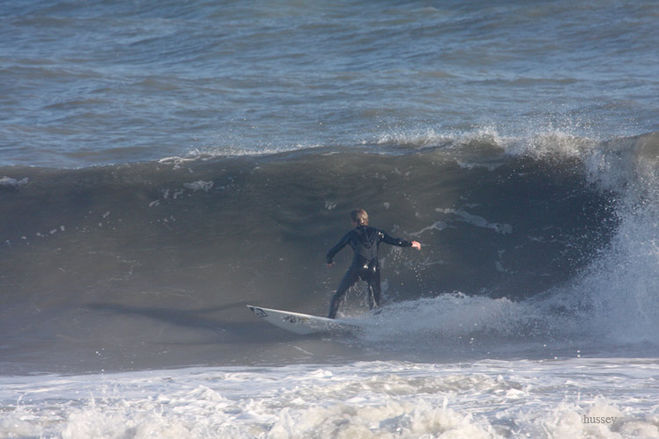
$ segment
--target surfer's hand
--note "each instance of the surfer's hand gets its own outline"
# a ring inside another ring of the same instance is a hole
[[[332,267],[334,264],[333,260],[332,262],[328,262],[327,265],[328,267]]]
[[[416,241],[412,241],[412,248],[414,248],[418,250],[421,250],[421,246],[420,242]]]

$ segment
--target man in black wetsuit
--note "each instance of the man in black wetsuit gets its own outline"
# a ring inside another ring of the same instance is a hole
[[[350,216],[355,228],[348,232],[326,255],[328,265],[333,265],[333,257],[349,243],[354,252],[353,260],[331,301],[328,318],[335,318],[340,304],[347,290],[357,282],[360,278],[368,283],[369,295],[369,308],[380,307],[380,296],[381,292],[380,279],[380,270],[378,258],[378,247],[381,242],[402,247],[411,247],[421,250],[421,244],[416,241],[407,241],[392,237],[381,230],[368,226],[368,213],[362,209],[352,210]]]

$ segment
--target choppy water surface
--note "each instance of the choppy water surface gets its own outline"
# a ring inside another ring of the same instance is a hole
[[[657,5],[653,2],[533,2],[529,4],[333,2],[226,3],[208,2],[31,2],[4,2],[0,8],[0,341],[0,437],[548,437],[659,437],[656,396],[659,343],[659,237]],[[343,251],[333,269],[325,267],[323,255],[349,228],[347,213],[357,206],[368,210],[374,225],[423,244],[423,251],[382,247],[384,308],[379,315],[368,314],[362,286],[350,293],[341,312],[365,329],[350,336],[297,337],[261,323],[244,307],[247,303],[323,315],[351,255]]]

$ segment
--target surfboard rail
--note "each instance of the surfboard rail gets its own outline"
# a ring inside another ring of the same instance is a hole
[[[247,308],[251,310],[256,317],[260,318],[277,327],[297,334],[304,335],[327,332],[353,332],[359,330],[359,326],[351,322],[347,322],[341,319],[335,319],[295,312],[274,309],[251,305],[247,305]]]

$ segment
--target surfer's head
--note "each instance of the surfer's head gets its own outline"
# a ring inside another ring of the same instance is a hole
[[[364,226],[368,225],[369,219],[368,221],[368,216],[367,212],[363,209],[356,209],[352,211],[351,210],[350,216],[353,223],[357,226]]]

